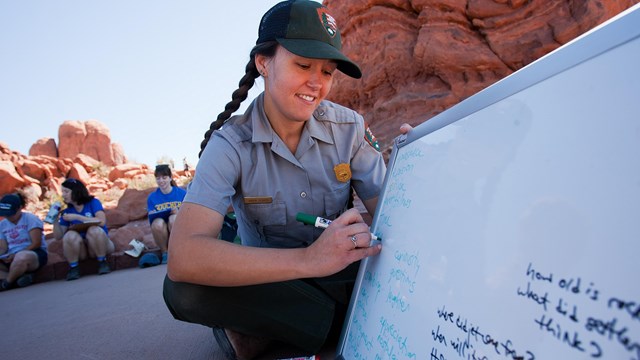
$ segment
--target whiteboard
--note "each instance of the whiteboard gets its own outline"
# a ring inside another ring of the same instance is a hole
[[[640,54],[640,8],[636,6],[621,15],[415,128],[408,136],[397,137],[371,231],[383,238],[382,254],[362,262],[338,348],[338,359],[593,359],[640,359]]]

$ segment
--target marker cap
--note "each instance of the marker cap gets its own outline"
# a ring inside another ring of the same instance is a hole
[[[307,225],[315,225],[317,217],[316,216],[303,213],[299,212],[296,216],[296,220],[303,223]]]

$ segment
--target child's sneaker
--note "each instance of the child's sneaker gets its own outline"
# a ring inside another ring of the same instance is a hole
[[[162,264],[167,264],[168,260],[168,253],[164,252],[166,253],[162,253],[161,265]]]
[[[10,283],[5,280],[1,280],[0,283],[0,292],[7,290],[13,289],[14,285]]]
[[[26,287],[32,284],[33,282],[33,278],[32,274],[24,274],[17,279],[16,283],[18,287]]]
[[[80,278],[81,276],[79,266],[74,267],[70,268],[67,274],[66,279],[68,281],[76,280]]]
[[[98,267],[98,274],[100,275],[107,274],[111,272],[111,270],[107,262],[105,261],[100,261]]]

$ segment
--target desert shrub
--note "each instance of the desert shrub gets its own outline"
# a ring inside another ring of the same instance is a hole
[[[154,175],[152,174],[147,174],[145,175],[137,176],[134,178],[129,180],[128,184],[128,188],[139,190],[145,190],[151,188],[157,187]]]
[[[103,204],[106,203],[119,200],[124,192],[124,189],[121,189],[117,187],[113,187],[106,190],[96,194],[96,196]]]
[[[112,169],[113,168],[101,162],[98,162],[91,166],[92,173],[93,172],[94,172],[103,178],[108,178],[109,173]]]

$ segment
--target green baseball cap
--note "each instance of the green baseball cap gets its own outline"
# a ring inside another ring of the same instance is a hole
[[[303,57],[319,59],[328,59],[336,61],[338,70],[353,78],[361,78],[362,74],[358,66],[341,52],[341,37],[335,20],[328,12],[327,8],[315,1],[305,0],[290,0],[278,3],[264,14],[260,23],[258,39],[256,45],[267,41],[276,41],[290,52]]]

